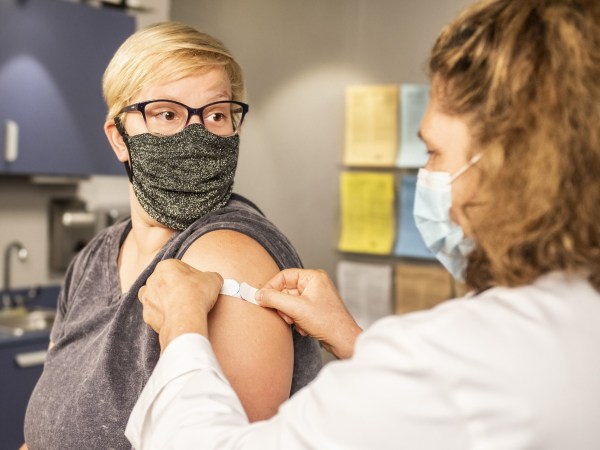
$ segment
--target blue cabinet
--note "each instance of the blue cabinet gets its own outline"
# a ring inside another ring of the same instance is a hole
[[[59,0],[1,0],[0,5],[0,174],[88,175],[93,174],[123,174],[123,166],[117,160],[104,135],[103,126],[105,120],[106,108],[102,97],[101,82],[102,75],[111,57],[122,42],[135,31],[135,19],[125,12]],[[7,121],[18,124],[18,154],[14,161],[6,161],[4,148]]]
[[[22,366],[17,362],[24,358],[31,357],[48,348],[48,336],[16,341],[9,345],[4,346],[0,344],[0,449],[17,449],[24,443],[23,430],[24,418],[28,400],[43,370],[43,363]]]
[[[18,337],[0,334],[0,449],[17,449],[24,441],[23,428],[25,413],[29,398],[43,370],[43,364],[39,354],[48,349],[49,339],[49,333],[41,332]],[[47,287],[41,289],[38,296],[31,302],[31,306],[42,306],[55,308],[59,291],[59,287]]]

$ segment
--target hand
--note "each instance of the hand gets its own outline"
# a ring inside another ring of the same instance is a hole
[[[223,283],[222,277],[216,273],[199,271],[179,260],[171,259],[159,262],[154,272],[148,279],[145,285],[139,290],[138,297],[143,306],[143,320],[159,334],[159,339],[162,351],[174,339],[184,333],[198,333],[208,336],[207,319],[208,314],[216,302]]]
[[[256,293],[256,299],[260,306],[274,308],[288,324],[295,324],[297,330],[302,334],[308,334],[320,341],[327,350],[339,359],[352,357],[355,340],[362,331],[346,308],[333,283],[325,271],[318,270],[288,269],[279,273],[260,290]]]

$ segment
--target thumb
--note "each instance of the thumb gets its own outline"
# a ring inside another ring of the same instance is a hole
[[[296,322],[302,311],[302,302],[301,297],[282,293],[274,289],[263,289],[258,290],[254,298],[261,307],[266,307],[275,309],[289,317]]]

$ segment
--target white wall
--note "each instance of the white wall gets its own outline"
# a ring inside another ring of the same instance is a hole
[[[235,190],[253,199],[295,244],[306,266],[324,268],[333,274],[337,257],[339,176],[343,137],[344,89],[349,84],[426,82],[425,65],[429,51],[442,26],[467,4],[469,0],[247,0],[172,0],[171,17],[218,37],[229,47],[244,69],[251,110],[243,130],[240,161]]]

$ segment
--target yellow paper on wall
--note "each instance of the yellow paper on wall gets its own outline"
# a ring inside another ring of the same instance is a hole
[[[384,167],[395,166],[398,136],[398,115],[399,89],[398,85],[366,85],[362,86],[351,86],[346,89],[345,122],[345,135],[344,164],[348,166],[361,166]]]
[[[394,202],[394,174],[363,172],[343,172],[341,176],[341,236],[339,244],[339,250],[348,252],[382,254],[390,254],[393,247],[395,227]]]

